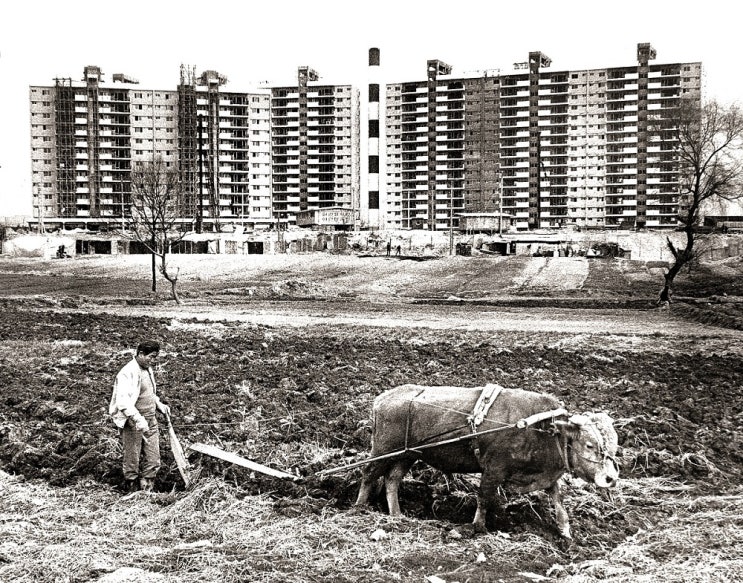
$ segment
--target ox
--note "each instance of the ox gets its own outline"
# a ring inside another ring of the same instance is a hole
[[[611,418],[603,412],[569,416],[562,409],[556,415],[524,428],[517,427],[521,419],[560,409],[560,403],[551,396],[523,390],[498,387],[499,393],[477,427],[472,422],[472,413],[482,394],[483,387],[434,387],[406,384],[386,391],[375,399],[373,408],[372,460],[365,466],[356,505],[367,504],[373,487],[383,476],[390,515],[400,515],[398,488],[403,477],[418,459],[446,473],[481,473],[474,525],[476,532],[485,532],[486,513],[494,504],[498,486],[520,493],[547,489],[555,509],[557,526],[564,537],[571,538],[570,527],[558,480],[567,471],[602,488],[613,487],[618,477],[615,457],[618,442]]]

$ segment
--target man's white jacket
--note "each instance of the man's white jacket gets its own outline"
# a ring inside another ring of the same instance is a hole
[[[123,428],[128,418],[132,418],[135,423],[144,419],[135,406],[140,394],[140,373],[142,369],[135,358],[120,370],[116,377],[109,409],[111,415],[116,426]],[[150,377],[155,395],[157,410],[162,411],[164,406],[157,395],[154,374],[151,368],[145,369]]]

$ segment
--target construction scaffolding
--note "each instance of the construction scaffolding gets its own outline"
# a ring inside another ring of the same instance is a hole
[[[499,180],[500,174],[499,122],[500,88],[499,76],[490,76],[486,71],[479,77],[465,80],[464,139],[465,143],[464,166],[464,211],[473,213],[493,212],[499,208],[500,194]]]
[[[178,87],[178,139],[179,171],[181,183],[181,199],[180,204],[182,217],[194,217],[196,232],[202,232],[202,220],[199,169],[199,136],[200,132],[195,83],[196,79],[195,68],[187,69],[181,64],[180,77],[180,83]]]
[[[76,217],[76,190],[75,179],[76,175],[75,160],[75,92],[70,78],[56,78],[55,83],[54,107],[57,154],[57,212],[59,217]],[[42,219],[43,205],[40,203],[40,219]],[[40,197],[44,196],[39,192]]]
[[[219,165],[220,143],[219,135],[220,127],[220,98],[219,87],[227,82],[227,77],[213,70],[207,70],[202,73],[198,80],[198,85],[207,87],[208,108],[206,121],[207,141],[206,172],[209,204],[208,215],[211,220],[214,230],[218,232],[221,228],[220,224],[221,208],[219,192]],[[203,131],[199,124],[199,132]]]
[[[85,78],[87,85],[87,124],[88,180],[89,216],[95,218],[101,216],[100,201],[101,185],[100,160],[100,137],[99,114],[99,83],[101,72],[99,67],[85,67]]]

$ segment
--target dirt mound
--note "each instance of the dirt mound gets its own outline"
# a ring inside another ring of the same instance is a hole
[[[722,298],[713,296],[704,300],[690,300],[674,302],[672,309],[675,313],[690,321],[737,330],[743,330],[743,302],[738,300],[743,298]]]

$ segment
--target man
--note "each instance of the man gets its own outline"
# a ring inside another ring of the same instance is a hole
[[[152,366],[159,355],[160,345],[155,341],[145,341],[138,345],[134,358],[119,371],[115,380],[109,411],[121,435],[123,447],[123,472],[127,491],[135,491],[138,487],[145,491],[151,491],[160,465],[159,435],[156,410],[167,417],[170,413],[170,408],[160,400],[156,393],[156,386]]]

